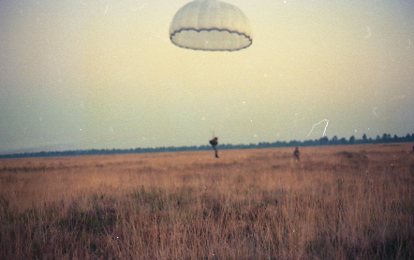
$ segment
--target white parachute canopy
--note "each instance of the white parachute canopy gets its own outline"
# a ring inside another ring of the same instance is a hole
[[[170,27],[170,40],[176,45],[183,48],[187,48],[196,50],[217,51],[235,51],[249,47],[252,43],[251,31],[248,19],[238,7],[218,0],[195,0],[183,6],[175,15]]]

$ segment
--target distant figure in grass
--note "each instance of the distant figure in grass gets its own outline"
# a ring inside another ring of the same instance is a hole
[[[413,153],[414,155],[414,145],[413,145],[411,153]]]
[[[218,153],[218,151],[216,147],[217,147],[218,143],[218,139],[219,138],[215,137],[209,141],[210,145],[211,145],[215,152],[215,158],[219,158]]]
[[[296,146],[294,151],[293,154],[294,158],[298,161],[300,160],[300,152],[298,147]]]

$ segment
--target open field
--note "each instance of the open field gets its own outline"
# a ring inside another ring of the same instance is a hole
[[[293,149],[277,149],[220,151],[221,159],[213,159],[213,152],[175,153],[55,158],[15,159],[0,160],[0,259],[57,258],[96,258],[195,259],[238,258],[322,259],[414,259],[414,154],[409,153],[413,144],[340,146],[303,148],[301,162],[295,162],[291,156]]]

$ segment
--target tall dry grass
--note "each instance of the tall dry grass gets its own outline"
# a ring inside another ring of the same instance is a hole
[[[56,258],[61,259],[69,258],[198,259],[235,258],[326,259],[414,259],[414,155],[409,153],[410,144],[400,145],[374,145],[314,148],[303,148],[301,162],[294,162],[290,149],[223,151],[219,160],[214,159],[212,153],[202,152],[36,159],[0,160],[0,259]]]

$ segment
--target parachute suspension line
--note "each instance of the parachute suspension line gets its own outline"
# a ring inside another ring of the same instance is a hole
[[[211,130],[211,138],[214,138],[215,136],[215,131],[213,130]]]

